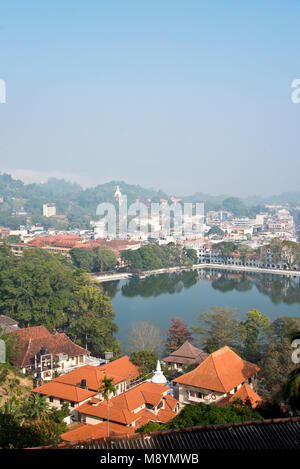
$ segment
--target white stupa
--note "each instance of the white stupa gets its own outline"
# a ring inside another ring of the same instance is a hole
[[[117,185],[116,190],[114,196],[116,200],[120,201],[122,197],[121,191],[120,190],[119,185]]]
[[[158,359],[156,369],[153,373],[153,375],[151,381],[152,383],[159,384],[166,384],[167,382],[167,380],[164,375],[161,369],[160,361]]]

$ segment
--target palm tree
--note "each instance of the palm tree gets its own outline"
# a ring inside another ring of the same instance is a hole
[[[47,396],[43,396],[38,393],[33,393],[35,394],[31,394],[27,402],[24,407],[25,407],[25,411],[27,418],[29,418],[33,420],[39,419],[43,419],[46,417],[49,410],[49,405],[47,401]]]
[[[4,414],[5,415],[9,415],[13,417],[17,418],[22,416],[21,406],[19,400],[18,400],[14,397],[7,399],[4,403],[0,408],[0,413]],[[3,395],[0,399],[0,403],[1,403],[3,399]]]
[[[116,389],[114,385],[113,384],[113,378],[109,378],[105,375],[102,382],[102,385],[99,387],[98,392],[103,392],[104,398],[107,402],[107,435],[109,438],[109,399],[112,393],[114,396],[116,393]]]

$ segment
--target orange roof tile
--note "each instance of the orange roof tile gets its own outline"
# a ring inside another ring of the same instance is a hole
[[[129,411],[126,409],[119,407],[111,405],[112,398],[109,402],[109,420],[113,422],[120,423],[125,425],[129,425],[135,421],[139,419],[134,413]],[[105,400],[100,404],[95,406],[88,403],[83,404],[77,408],[78,412],[85,415],[93,416],[97,418],[107,420],[107,404]]]
[[[96,392],[97,392],[103,381],[104,376],[103,372],[99,370],[99,367],[90,365],[85,365],[70,372],[60,376],[54,379],[54,381],[70,385],[77,386],[81,384],[81,380],[85,379],[87,388]],[[119,380],[114,379],[114,383],[115,385]],[[113,376],[107,375],[108,378],[111,378]]]
[[[138,420],[140,425],[142,425],[150,420],[154,421],[158,420],[154,413],[146,409],[145,408],[135,413],[133,412],[146,404],[151,404],[156,406],[161,402],[163,398],[167,398],[167,402],[171,402],[175,401],[175,408],[178,402],[179,401],[165,394],[169,391],[168,387],[163,386],[149,382],[144,382],[121,394],[110,399],[109,402],[109,408],[110,420],[127,425]],[[78,411],[83,414],[105,419],[107,418],[107,403],[103,402],[98,405],[91,405],[90,400],[89,402],[79,407]],[[168,414],[171,419],[176,415],[171,409],[168,404],[166,410],[167,414],[162,414],[162,418],[166,419]]]
[[[15,358],[14,363],[21,367],[29,366],[33,363],[35,355],[40,352],[41,348],[45,346],[53,357],[57,354],[64,353],[70,356],[85,355],[90,353],[85,349],[71,341],[71,340],[66,334],[62,333],[51,334],[44,326],[38,326],[22,329],[18,329],[11,332],[18,336],[19,347],[16,359]]]
[[[86,379],[86,384],[89,389],[97,391],[101,385],[105,374],[108,378],[112,378],[115,385],[123,381],[136,378],[140,375],[139,368],[131,362],[128,356],[125,356],[109,363],[101,366],[86,365],[54,379],[57,381],[75,385],[79,385],[82,379]]]
[[[100,370],[107,374],[112,375],[116,377],[125,378],[129,380],[134,379],[140,376],[140,371],[138,366],[134,365],[128,356],[124,356],[122,357],[99,367]]]
[[[56,382],[53,379],[52,381],[32,390],[33,393],[39,393],[43,395],[50,396],[72,402],[80,403],[94,396],[95,394],[94,392],[78,387]]]
[[[177,399],[176,399],[170,395],[166,395],[164,398],[166,403],[166,408],[172,411],[175,409],[178,403]]]
[[[173,382],[218,392],[226,393],[245,381],[252,376],[256,374],[259,370],[258,366],[244,360],[240,357],[227,346],[224,347],[209,355],[199,366],[190,372],[183,375],[175,379]]]
[[[61,435],[62,440],[69,442],[74,442],[79,440],[94,439],[105,437],[107,436],[107,422],[102,422],[96,425],[88,424],[80,424],[75,428],[66,432]],[[134,427],[127,427],[123,425],[117,424],[113,422],[109,422],[109,432],[110,436],[125,434],[132,434],[136,431]]]
[[[238,390],[229,400],[230,402],[234,402],[235,399],[239,399],[243,401],[243,402],[249,399],[251,403],[253,408],[255,408],[258,404],[258,403],[262,401],[261,397],[247,384],[245,382]]]
[[[157,421],[164,423],[165,423],[173,419],[177,415],[176,412],[171,411],[169,410],[161,409],[158,413],[157,417]]]
[[[112,405],[124,408],[130,411],[132,411],[146,404],[158,405],[162,398],[170,389],[168,387],[153,383],[149,382],[144,382],[139,385],[134,387],[127,391],[111,399],[110,401]]]

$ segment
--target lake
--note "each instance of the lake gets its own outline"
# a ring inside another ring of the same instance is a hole
[[[103,288],[111,296],[113,308],[116,313],[116,322],[119,326],[118,339],[121,340],[126,350],[127,344],[127,339],[132,323],[139,321],[146,321],[159,327],[162,332],[170,327],[170,318],[175,317],[185,320],[188,326],[197,324],[196,317],[212,306],[226,306],[230,308],[236,308],[240,317],[244,316],[248,310],[255,308],[273,320],[281,316],[300,316],[300,277],[294,277],[282,275],[224,271],[213,269],[206,269],[199,271],[187,271],[176,273],[155,275],[138,280],[134,279],[114,281],[103,283]]]

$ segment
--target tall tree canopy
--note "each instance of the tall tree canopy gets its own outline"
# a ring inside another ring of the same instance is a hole
[[[112,309],[110,298],[104,294],[100,285],[92,284],[88,276],[81,270],[74,267],[64,257],[48,253],[44,250],[32,249],[25,250],[23,257],[17,258],[11,255],[4,246],[0,246],[0,313],[16,319],[21,327],[43,325],[51,331],[64,331],[79,343],[88,348],[93,354],[100,355],[107,351],[112,351],[116,352],[119,348],[114,335],[118,329],[114,322],[115,314]]]
[[[166,331],[164,331],[167,336],[167,341],[166,339],[165,345],[167,353],[171,353],[179,348],[182,344],[188,340],[193,341],[192,334],[188,329],[186,323],[180,319],[176,318],[171,318],[171,324],[170,328]]]

